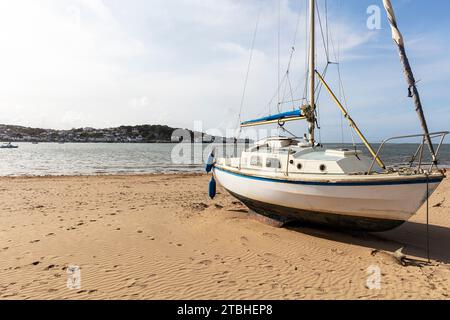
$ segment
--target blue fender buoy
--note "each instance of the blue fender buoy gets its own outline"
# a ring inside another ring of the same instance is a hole
[[[209,197],[212,199],[214,199],[216,195],[216,182],[214,178],[215,177],[212,177],[209,183]]]
[[[206,163],[206,167],[205,169],[207,173],[210,173],[212,171],[215,161],[214,149],[209,156],[207,161]]]

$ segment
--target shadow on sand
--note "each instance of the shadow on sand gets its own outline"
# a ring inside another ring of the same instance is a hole
[[[407,222],[401,226],[391,231],[376,233],[343,232],[336,230],[324,228],[314,228],[311,226],[300,225],[297,223],[291,223],[285,226],[285,228],[294,231],[325,239],[366,247],[371,249],[393,253],[400,248],[404,248],[403,253],[409,256],[417,257],[426,261],[427,259],[427,229],[426,224],[411,222]],[[430,246],[430,258],[436,261],[446,263],[450,263],[450,228],[432,225],[429,226]]]

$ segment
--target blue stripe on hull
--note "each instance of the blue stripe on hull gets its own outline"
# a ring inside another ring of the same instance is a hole
[[[218,167],[214,167],[214,169],[225,173],[243,178],[254,180],[270,182],[305,185],[326,186],[377,186],[398,185],[421,184],[427,184],[427,178],[421,178],[413,180],[393,181],[378,181],[356,182],[322,182],[300,181],[284,180],[253,176],[247,175],[245,174],[232,172]],[[439,183],[443,181],[444,177],[443,177],[429,179],[428,183]]]

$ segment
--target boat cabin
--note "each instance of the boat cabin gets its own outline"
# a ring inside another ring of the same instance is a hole
[[[258,142],[247,150],[243,152],[240,158],[230,158],[222,159],[224,165],[244,170],[274,172],[278,172],[290,175],[301,174],[330,174],[365,175],[373,160],[365,156],[358,150],[342,149],[332,150],[319,146],[313,147],[307,142],[291,138],[279,137],[271,137]]]

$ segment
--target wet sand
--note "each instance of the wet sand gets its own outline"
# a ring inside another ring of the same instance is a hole
[[[444,182],[430,200],[430,225],[431,265],[421,265],[426,259],[426,228],[424,207],[412,220],[396,230],[375,234],[343,233],[297,226],[284,229],[274,228],[249,218],[248,210],[221,189],[213,202],[207,196],[208,177],[204,175],[188,174],[184,175],[0,178],[0,299],[449,299],[450,289],[450,179]],[[412,260],[408,266],[402,266],[391,256],[399,247],[404,247],[404,252]],[[380,289],[370,289],[370,271],[379,268],[381,275]],[[81,282],[77,283],[68,269],[69,265],[79,266]]]

